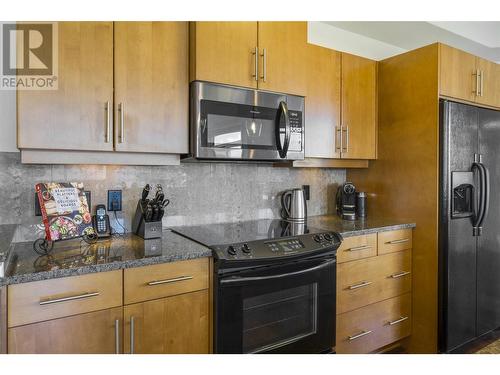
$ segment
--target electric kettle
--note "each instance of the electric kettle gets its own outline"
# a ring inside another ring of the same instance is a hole
[[[294,188],[296,189],[287,190],[282,193],[281,198],[281,203],[282,207],[281,214],[284,219],[289,221],[298,222],[305,222],[307,218],[307,208],[304,190],[299,188]]]

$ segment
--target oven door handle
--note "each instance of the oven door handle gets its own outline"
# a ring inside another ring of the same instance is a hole
[[[268,280],[273,280],[285,278],[287,277],[300,275],[319,270],[329,266],[336,263],[336,259],[332,259],[325,261],[318,265],[313,267],[298,271],[275,275],[266,276],[244,277],[233,277],[225,279],[220,279],[220,284],[225,285],[229,284],[232,285],[249,282],[252,282]]]
[[[277,149],[280,157],[282,158],[286,158],[290,142],[291,134],[291,130],[289,114],[287,103],[285,101],[281,101],[279,105],[278,114],[276,121],[276,126],[275,133]],[[282,116],[284,118],[285,124],[285,134],[283,144],[281,142],[281,129],[280,125]]]

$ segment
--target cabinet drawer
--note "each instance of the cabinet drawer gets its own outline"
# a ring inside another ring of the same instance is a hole
[[[337,262],[342,263],[346,262],[365,258],[375,256],[377,255],[377,234],[376,233],[372,234],[345,238],[342,243],[337,252]]]
[[[379,255],[391,253],[413,248],[412,247],[412,229],[404,229],[402,230],[391,231],[385,232],[380,232],[378,235],[378,253]]]
[[[401,252],[384,255],[341,264],[338,265],[337,274],[337,314],[342,313],[356,309],[360,307],[403,294],[411,290],[411,250],[406,250]]]
[[[124,304],[130,304],[195,291],[209,288],[209,258],[202,258],[193,260],[182,261],[130,269],[124,270]]]
[[[380,302],[346,313],[337,316],[337,327],[336,350],[338,354],[359,353],[368,353],[399,340],[411,334],[411,292],[406,294]]]
[[[122,271],[112,271],[99,273],[55,279],[12,285],[8,287],[8,326],[11,327],[79,314],[115,307],[122,305]]]

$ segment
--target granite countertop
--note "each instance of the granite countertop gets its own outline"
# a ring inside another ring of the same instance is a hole
[[[411,228],[415,228],[417,225],[410,220],[397,220],[389,218],[373,218],[369,217],[353,221],[343,220],[338,215],[321,215],[308,217],[307,225],[313,228],[317,228],[336,232],[340,233],[343,237],[349,237],[380,232]]]
[[[3,262],[7,256],[8,253],[10,248],[11,244],[13,238],[18,225],[16,224],[9,224],[7,225],[0,225],[0,262]]]
[[[80,239],[71,240],[56,243],[52,252],[49,256],[40,256],[33,251],[33,242],[22,242],[12,244],[12,258],[4,278],[0,278],[0,286],[71,276],[136,267],[212,256],[212,251],[208,248],[174,233],[169,230],[164,230],[162,239],[152,240],[145,240],[132,234],[119,235],[107,240],[102,240],[94,244],[88,244]]]

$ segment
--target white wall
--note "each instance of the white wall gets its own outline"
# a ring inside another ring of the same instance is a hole
[[[16,92],[12,90],[0,90],[0,152],[14,152],[18,151],[17,147],[16,132]],[[2,26],[4,22],[0,22],[0,31]],[[0,46],[1,48],[1,41]]]

